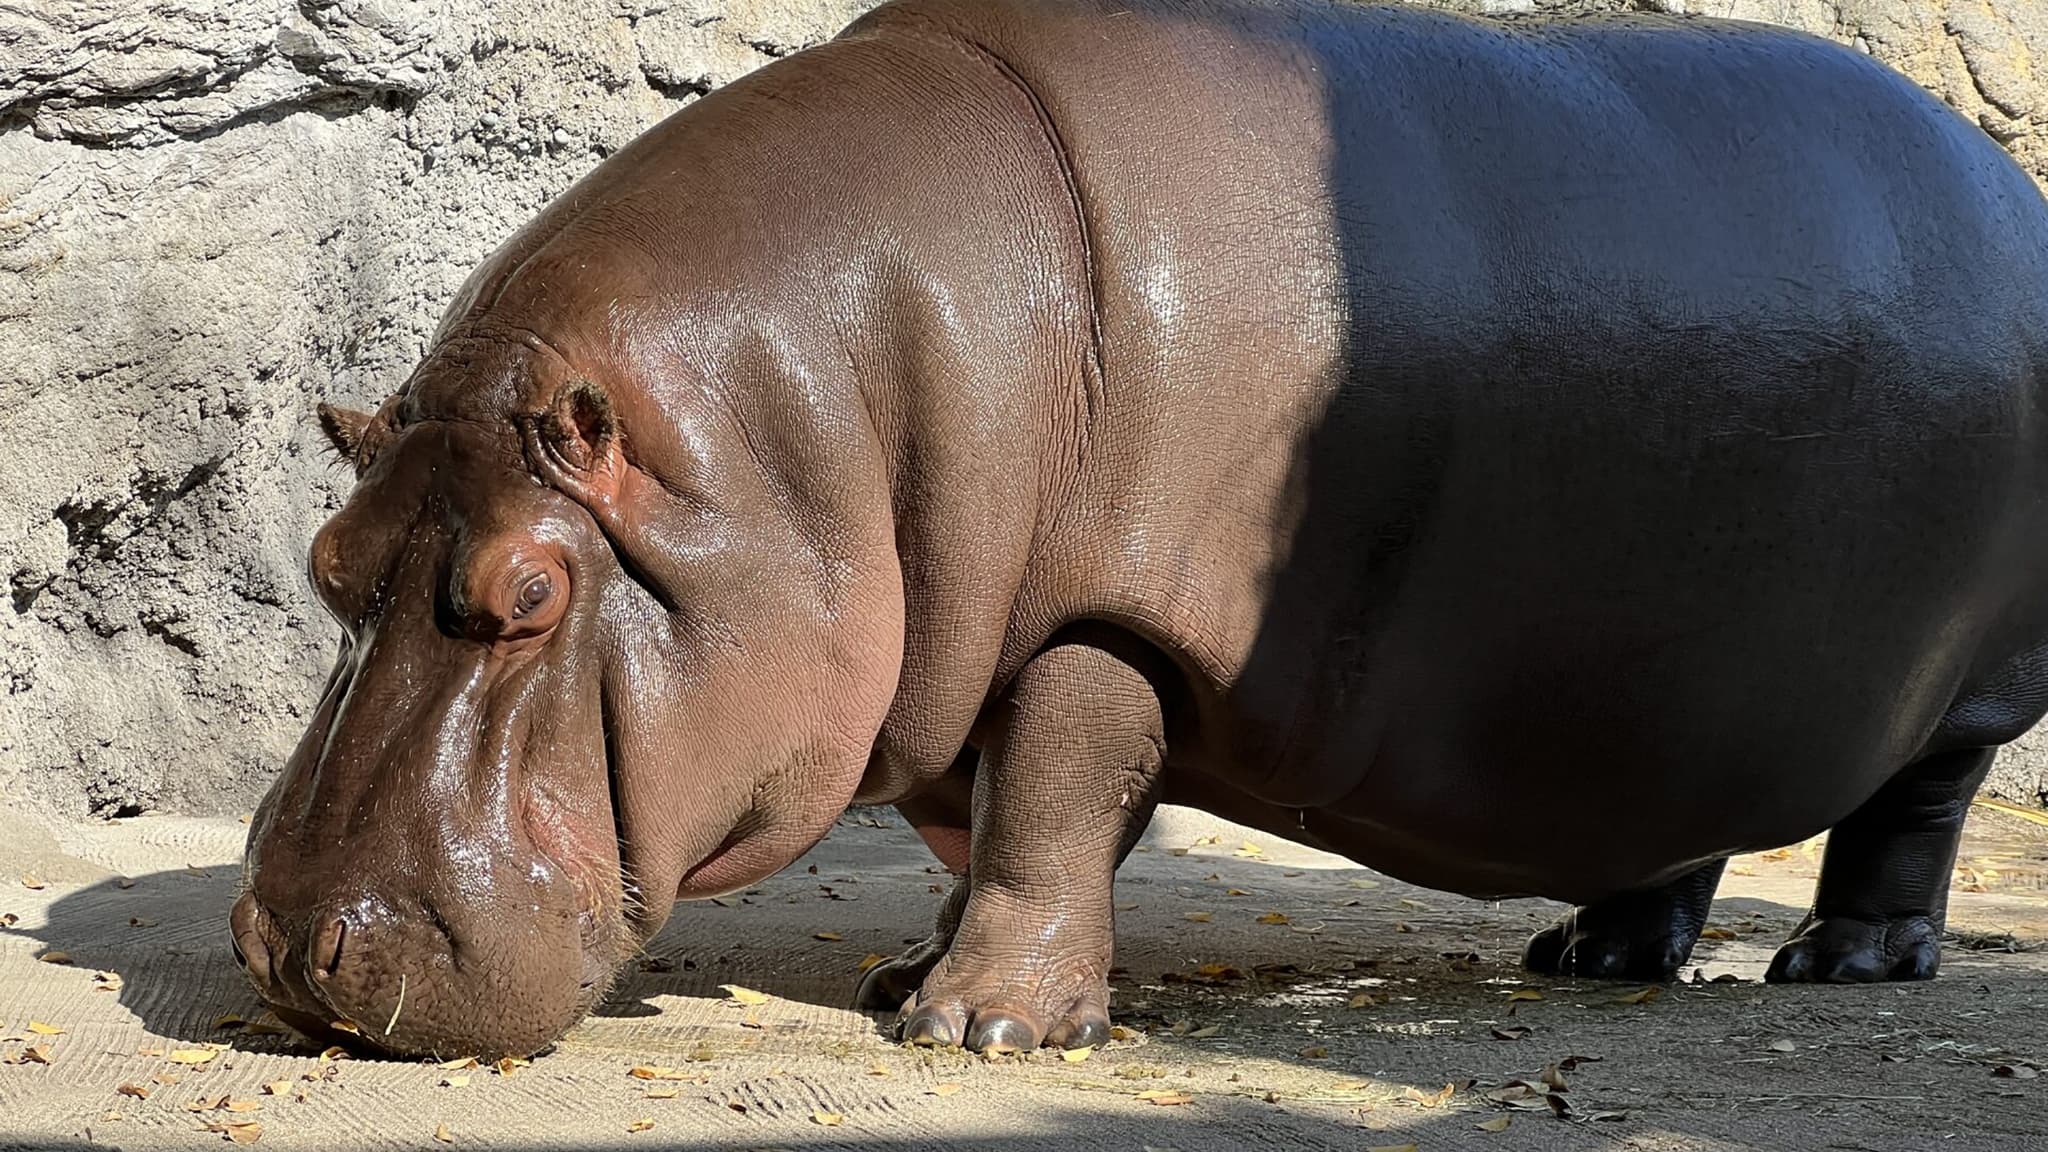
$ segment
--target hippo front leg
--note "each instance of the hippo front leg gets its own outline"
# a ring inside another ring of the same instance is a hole
[[[1156,801],[1163,750],[1163,724],[1157,691],[1138,667],[1102,645],[1064,641],[1033,657],[992,713],[973,787],[971,861],[953,941],[898,1015],[902,1038],[924,1045],[960,1045],[991,1052],[1035,1049],[1042,1043],[1071,1048],[1096,1044],[1108,1039],[1108,978],[1113,942],[1113,878],[1118,861],[1142,833]]]

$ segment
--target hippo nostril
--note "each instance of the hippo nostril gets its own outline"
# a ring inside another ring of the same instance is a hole
[[[239,941],[231,935],[230,941],[233,958],[238,966],[246,970],[248,966],[248,959]]]
[[[230,937],[236,958],[261,993],[269,994],[272,977],[270,948],[264,937],[265,915],[252,894],[244,892],[237,900],[230,914]]]
[[[340,967],[342,950],[347,932],[346,923],[338,917],[329,920],[323,925],[314,939],[309,957],[314,963],[314,975],[322,979],[331,979]]]

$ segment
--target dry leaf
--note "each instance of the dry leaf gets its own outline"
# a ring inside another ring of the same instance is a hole
[[[1789,1053],[1796,1051],[1796,1043],[1789,1039],[1780,1039],[1771,1043],[1768,1047],[1772,1052]]]
[[[1394,930],[1398,933],[1403,934],[1409,934],[1415,931],[1414,927],[1403,921],[1397,921],[1394,926]]]
[[[122,1083],[116,1090],[118,1094],[129,1096],[139,1099],[147,1099],[152,1090],[145,1086],[131,1083]]]
[[[1403,1099],[1415,1102],[1427,1109],[1433,1109],[1440,1106],[1455,1094],[1458,1086],[1454,1083],[1448,1083],[1440,1091],[1433,1093],[1424,1093],[1411,1085],[1403,1091]]]
[[[678,1097],[680,1090],[679,1086],[671,1084],[649,1086],[644,1095],[645,1099],[674,1099]]]
[[[1501,1115],[1488,1120],[1477,1123],[1476,1127],[1480,1130],[1495,1133],[1504,1131],[1511,1125],[1511,1116]]]
[[[1311,1045],[1298,1050],[1298,1056],[1305,1059],[1322,1059],[1328,1057],[1328,1047],[1320,1045]]]
[[[1208,923],[1212,921],[1213,917],[1212,913],[1204,911],[1184,913],[1184,919],[1189,922],[1202,923]]]
[[[155,920],[139,917],[131,917],[128,922],[130,927],[155,927],[159,922]]]
[[[37,957],[40,962],[58,965],[69,965],[73,963],[70,953],[59,950],[52,950],[44,953]]]
[[[467,1087],[472,1077],[466,1074],[451,1074],[442,1078],[437,1082],[437,1086],[452,1088]]]
[[[740,1004],[752,1006],[766,1003],[769,999],[768,995],[748,988],[729,984],[720,986],[732,999]]]
[[[264,1131],[261,1123],[251,1122],[209,1126],[209,1130],[223,1131],[228,1141],[240,1145],[254,1144],[260,1140]]]
[[[284,1096],[290,1091],[291,1081],[287,1080],[278,1080],[262,1085],[262,1090],[265,1094],[273,1096]]]
[[[1178,1106],[1191,1103],[1195,1097],[1185,1092],[1172,1089],[1149,1089],[1136,1094],[1135,1099],[1157,1106]]]
[[[226,1093],[215,1097],[201,1097],[182,1106],[185,1111],[197,1113],[215,1110],[225,1105],[228,1099]]]
[[[329,1025],[333,1030],[349,1034],[360,1035],[362,1030],[355,1022],[344,1020],[336,1020]]]
[[[1624,995],[1618,998],[1620,1003],[1638,1005],[1647,1003],[1656,999],[1661,995],[1661,988],[1654,986],[1648,986],[1636,992]]]
[[[814,1111],[810,1117],[813,1122],[822,1126],[839,1126],[843,1124],[844,1118],[840,1113],[820,1111]]]
[[[1547,1089],[1557,1092],[1563,1092],[1568,1090],[1568,1084],[1565,1080],[1557,1064],[1545,1065],[1540,1074],[1540,1080]]]
[[[693,1079],[695,1074],[681,1069],[665,1066],[635,1066],[629,1070],[628,1075],[640,1080],[664,1080],[675,1081]]]
[[[454,1143],[454,1137],[445,1123],[441,1123],[437,1125],[434,1134],[434,1138],[438,1141],[445,1143]]]
[[[499,1060],[492,1066],[501,1077],[509,1077],[518,1069],[530,1066],[532,1061],[520,1058],[504,1057]]]
[[[126,877],[120,877],[116,879],[116,886],[121,889],[130,889],[134,887],[136,883],[134,879]]]
[[[1268,925],[1285,925],[1290,923],[1289,918],[1284,914],[1277,912],[1270,912],[1256,918],[1256,923]]]
[[[94,974],[94,991],[103,992],[118,992],[124,985],[124,980],[119,974],[111,971],[99,971]]]
[[[1399,1145],[1384,1145],[1367,1147],[1366,1152],[1418,1152],[1418,1146],[1412,1143]]]
[[[48,1065],[52,1062],[50,1058],[51,1049],[48,1044],[31,1046],[24,1048],[21,1054],[21,1062]]]
[[[1733,940],[1737,938],[1736,933],[1728,929],[1710,926],[1702,930],[1699,935],[1699,939],[1722,941]]]
[[[46,883],[39,878],[31,874],[25,874],[20,877],[21,883],[26,889],[40,891],[47,887]]]
[[[1234,888],[1230,888],[1226,890],[1226,896],[1239,897],[1249,896],[1253,894],[1245,890]]]
[[[18,924],[19,918],[17,914],[11,913],[0,914],[0,928],[10,928]]]
[[[827,930],[813,933],[814,938],[821,941],[834,942],[843,941],[844,937],[839,933]]]
[[[1250,841],[1244,841],[1239,848],[1232,852],[1234,856],[1242,858],[1254,858],[1263,856],[1264,852],[1262,847]]]
[[[1517,1041],[1525,1038],[1531,1034],[1532,1029],[1526,1026],[1512,1026],[1507,1028],[1496,1027],[1491,1029],[1491,1034],[1494,1039],[1506,1041]]]
[[[2001,1065],[1993,1069],[1993,1076],[2022,1080],[2030,1080],[2038,1077],[2039,1073],[2035,1068],[2020,1063],[2019,1065]]]
[[[931,1094],[942,1097],[950,1096],[962,1090],[963,1086],[957,1083],[943,1083],[935,1085],[930,1091]]]
[[[169,1051],[165,1058],[175,1063],[187,1065],[200,1065],[211,1061],[219,1055],[219,1051],[214,1049],[182,1049]]]
[[[1540,1001],[1544,999],[1543,995],[1538,991],[1527,988],[1515,990],[1507,998],[1510,1003],[1521,1001]]]
[[[31,1033],[48,1036],[61,1035],[65,1033],[64,1029],[41,1021],[31,1020],[27,1026],[27,1030]]]
[[[1092,1056],[1094,1049],[1092,1045],[1063,1050],[1060,1057],[1064,1062],[1073,1063],[1085,1062]]]
[[[631,1122],[626,1126],[626,1130],[629,1134],[643,1132],[652,1129],[654,1125],[654,1120],[642,1118]]]
[[[479,1067],[476,1057],[465,1057],[441,1062],[437,1066],[440,1070],[455,1072],[467,1071]]]
[[[229,1113],[247,1113],[261,1110],[261,1103],[254,1100],[230,1100],[226,1101],[223,1106]]]
[[[238,1028],[246,1025],[250,1022],[236,1014],[224,1014],[215,1018],[212,1024],[213,1029],[222,1030]]]

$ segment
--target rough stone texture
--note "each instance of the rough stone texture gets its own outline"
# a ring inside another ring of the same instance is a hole
[[[61,814],[246,810],[296,740],[335,639],[300,575],[304,544],[347,484],[321,454],[308,416],[316,397],[372,405],[404,376],[463,276],[499,241],[604,155],[705,90],[828,35],[869,4],[865,0],[0,0],[0,585],[0,793]],[[1440,0],[1463,11],[1682,9],[1786,23],[1860,46],[1925,83],[2048,177],[2048,4],[2014,0]],[[2006,795],[2038,800],[2048,779],[2048,744],[2007,758],[1999,786]]]

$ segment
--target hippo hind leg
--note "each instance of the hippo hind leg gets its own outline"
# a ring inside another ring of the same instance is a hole
[[[1983,747],[1942,752],[1913,763],[1830,831],[1812,908],[1769,967],[1765,980],[1776,983],[1851,983],[1931,979],[1938,969],[1950,878],[1970,801],[1992,763],[1995,748]]]
[[[1531,971],[1551,975],[1669,982],[1686,961],[1704,925],[1726,860],[1714,860],[1659,888],[1620,894],[1597,903],[1576,908],[1556,924],[1532,936],[1524,951],[1524,966]]]

